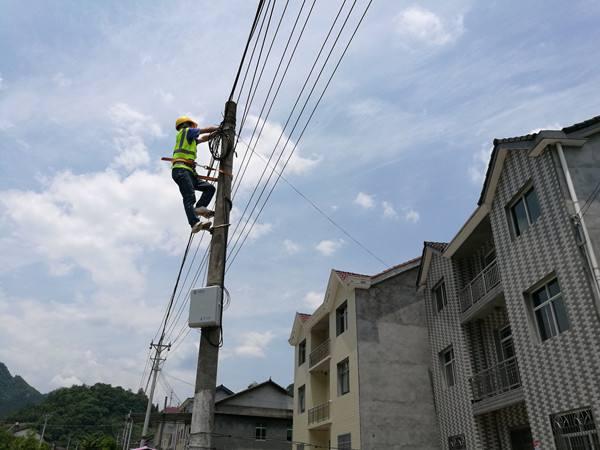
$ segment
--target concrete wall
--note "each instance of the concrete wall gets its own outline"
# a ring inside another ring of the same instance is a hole
[[[600,181],[600,133],[589,137],[587,142],[582,148],[574,148],[564,147],[565,156],[571,177],[573,181],[577,196],[581,206],[586,202]],[[595,251],[597,257],[600,258],[600,193],[591,204],[584,217]]]
[[[222,403],[230,406],[244,406],[258,408],[292,409],[293,399],[272,385],[267,384],[253,390],[245,392],[239,396],[230,396]]]
[[[232,437],[215,437],[213,444],[216,450],[247,450],[254,449],[277,450],[288,450],[292,449],[291,442],[286,442],[287,430],[292,428],[292,420],[265,418],[260,418],[245,416],[233,416],[217,414],[215,418],[215,428],[217,433],[234,436]],[[259,423],[266,427],[266,441],[255,440],[256,432],[256,427]]]
[[[414,268],[375,285],[368,289],[355,289],[356,305],[359,375],[359,395],[361,438],[361,449],[375,450],[404,449],[422,450],[439,449],[438,428],[434,405],[429,372],[431,356],[423,301],[417,297],[415,286],[418,268]]]

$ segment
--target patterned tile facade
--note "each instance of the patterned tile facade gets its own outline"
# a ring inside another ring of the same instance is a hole
[[[440,426],[440,448],[448,449],[448,437],[464,434],[467,448],[472,449],[481,449],[479,436],[476,432],[471,401],[471,390],[468,380],[472,374],[470,354],[468,350],[466,337],[460,323],[460,317],[461,313],[457,294],[458,288],[454,263],[447,258],[443,257],[439,251],[432,249],[433,255],[426,285],[420,289],[420,293],[424,296],[424,300],[428,322],[429,336],[432,353],[432,374],[434,390],[434,398]],[[453,347],[456,363],[456,384],[450,388],[447,385],[439,354],[450,346]],[[445,284],[448,301],[447,306],[438,313],[433,296],[432,290],[442,279]]]
[[[527,150],[514,150],[509,152],[499,182],[490,217],[503,284],[506,302],[523,383],[533,438],[541,441],[542,449],[555,449],[549,416],[553,413],[591,405],[596,416],[600,417],[600,322],[594,306],[591,287],[586,276],[585,261],[576,243],[574,231],[565,202],[565,194],[561,189],[557,162],[552,150],[546,150],[537,158],[530,157]],[[570,322],[570,330],[541,343],[530,313],[526,292],[547,276],[557,276]],[[531,183],[536,191],[541,209],[541,216],[527,231],[515,238],[511,233],[507,217],[507,205],[526,183]]]
[[[590,406],[595,417],[600,419],[600,320],[596,308],[586,260],[576,240],[560,166],[555,149],[549,147],[536,157],[529,156],[529,149],[535,141],[521,143],[521,149],[509,149],[496,188],[496,193],[488,215],[490,239],[472,250],[472,254],[449,257],[443,255],[441,248],[425,248],[432,255],[426,277],[419,290],[424,299],[428,322],[432,359],[434,395],[439,419],[441,448],[448,449],[448,437],[464,434],[467,449],[512,449],[511,434],[530,428],[532,439],[540,442],[543,450],[556,450],[550,419],[551,414]],[[498,331],[510,323],[525,400],[484,414],[474,415],[470,377],[494,366],[500,361]],[[484,268],[484,256],[494,248],[500,272],[501,293],[496,304],[474,319],[462,324],[458,292]],[[545,341],[541,341],[532,311],[530,293],[543,282],[554,278],[558,279],[569,322],[569,329]],[[525,186],[534,186],[541,212],[537,220],[519,236],[515,236],[510,227],[509,206]],[[452,345],[456,362],[456,385],[448,388],[439,354]],[[446,286],[448,305],[438,313],[433,290],[443,278]]]

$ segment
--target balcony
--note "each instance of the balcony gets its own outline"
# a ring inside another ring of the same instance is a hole
[[[494,366],[479,372],[470,379],[473,397],[473,408],[475,414],[481,414],[496,410],[513,404],[521,401],[524,399],[521,387],[521,381],[516,357],[512,357]]]
[[[327,339],[312,350],[309,356],[309,370],[313,370],[322,369],[324,365],[328,363],[330,355],[330,341],[331,340]]]
[[[467,285],[459,292],[459,299],[463,316],[463,322],[470,320],[480,313],[489,306],[491,301],[497,298],[502,291],[500,274],[496,259],[487,266]]]
[[[326,402],[309,409],[308,414],[308,427],[314,429],[320,427],[329,423],[330,415],[330,401]]]

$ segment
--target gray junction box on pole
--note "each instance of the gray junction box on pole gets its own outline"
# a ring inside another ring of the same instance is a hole
[[[217,327],[221,325],[221,310],[222,288],[219,286],[209,286],[209,287],[194,289],[190,291],[190,304],[188,324],[190,328]]]

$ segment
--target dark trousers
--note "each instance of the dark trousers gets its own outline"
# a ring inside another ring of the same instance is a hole
[[[189,170],[181,168],[176,168],[172,170],[172,177],[178,186],[183,199],[183,203],[189,224],[192,226],[199,221],[194,212],[194,207],[206,207],[210,202],[215,192],[215,187],[209,183],[199,179]],[[195,190],[201,191],[202,195],[196,204]]]

